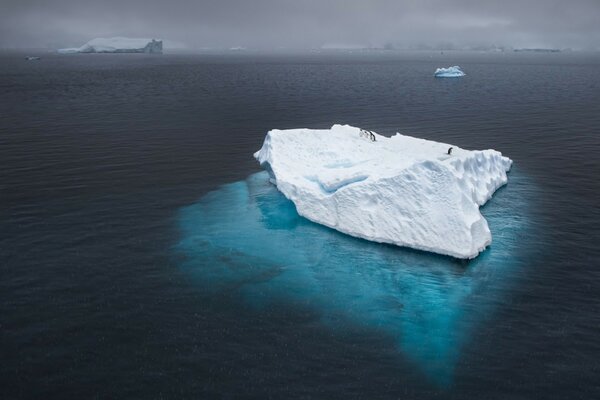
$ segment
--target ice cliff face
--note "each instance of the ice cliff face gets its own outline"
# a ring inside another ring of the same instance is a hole
[[[271,175],[273,182],[282,193],[295,204],[299,214],[313,221],[353,236],[377,242],[394,244],[461,258],[474,258],[491,243],[491,232],[479,209],[507,179],[506,172],[510,169],[512,161],[495,150],[469,151],[453,146],[449,155],[450,145],[397,134],[389,139],[374,133],[373,137],[361,134],[361,129],[345,125],[335,125],[329,130],[294,129],[270,131],[255,157]]]
[[[466,75],[461,69],[459,66],[451,66],[453,67],[443,68],[437,68],[434,74],[435,77],[461,77]]]
[[[118,37],[114,37],[112,38],[97,38],[92,40],[78,48],[71,48],[59,49],[58,52],[63,54],[72,53],[157,53],[161,54],[163,49],[163,40],[130,38]]]

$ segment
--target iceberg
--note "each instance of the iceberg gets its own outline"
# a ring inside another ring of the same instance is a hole
[[[155,53],[162,54],[163,48],[163,40],[116,37],[112,38],[97,38],[90,41],[78,48],[67,48],[59,49],[58,52],[62,54],[81,53]]]
[[[507,183],[507,174],[513,162],[496,150],[470,151],[451,145],[398,134],[390,138],[347,125],[335,125],[330,129],[304,129],[272,130],[267,133],[262,148],[253,155],[269,173],[271,181],[283,195],[293,202],[299,214],[310,220],[352,236],[376,242],[387,243],[464,259],[474,258],[491,243],[492,237],[487,222],[478,208],[486,203],[497,189]]]
[[[461,77],[466,75],[461,69],[459,66],[450,66],[452,67],[444,68],[437,68],[434,74],[435,77],[445,77],[449,78],[456,77]]]

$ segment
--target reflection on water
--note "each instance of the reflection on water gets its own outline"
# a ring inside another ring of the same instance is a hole
[[[294,206],[269,183],[267,172],[254,174],[246,180],[226,185],[206,195],[196,203],[181,210],[178,221],[182,236],[176,250],[184,254],[184,265],[206,291],[236,291],[247,303],[260,307],[269,302],[300,302],[319,311],[324,323],[338,330],[345,320],[375,329],[394,338],[400,352],[434,381],[442,385],[449,384],[462,347],[468,344],[469,334],[475,323],[485,319],[510,285],[510,271],[524,266],[524,256],[519,240],[526,232],[526,205],[529,189],[524,177],[513,171],[507,187],[500,189],[483,210],[493,234],[493,245],[475,260],[467,262],[413,250],[378,244],[350,237],[308,221],[297,214]]]

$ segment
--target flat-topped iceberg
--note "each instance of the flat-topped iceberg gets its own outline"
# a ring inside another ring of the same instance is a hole
[[[455,146],[398,134],[389,138],[374,133],[367,135],[361,129],[346,125],[335,125],[330,129],[320,130],[306,129],[272,130],[267,133],[262,148],[253,155],[270,174],[272,181],[283,194],[295,204],[298,213],[308,219],[353,236],[377,242],[388,243],[460,258],[474,258],[491,243],[492,238],[487,222],[478,210],[499,187],[507,183],[507,172],[513,162],[496,150],[468,151]]]
[[[466,75],[461,69],[459,66],[450,66],[452,67],[444,68],[437,68],[434,74],[435,77],[461,77]]]
[[[76,53],[162,53],[163,48],[163,44],[162,40],[134,38],[116,37],[111,38],[97,38],[90,41],[78,48],[69,48],[59,49],[58,52],[63,54]]]

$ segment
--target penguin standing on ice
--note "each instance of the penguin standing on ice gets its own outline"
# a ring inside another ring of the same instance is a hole
[[[450,147],[447,152],[448,155],[451,155],[453,147]]]
[[[360,129],[359,136],[361,137],[365,136],[364,137],[369,139],[373,142],[377,141],[376,140],[375,134],[371,131],[367,131],[362,129]]]

